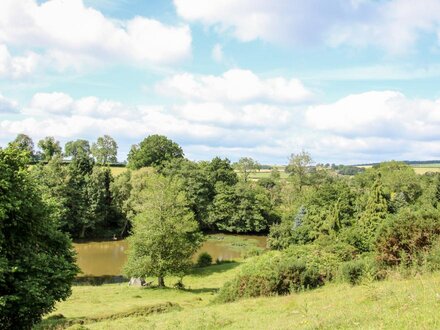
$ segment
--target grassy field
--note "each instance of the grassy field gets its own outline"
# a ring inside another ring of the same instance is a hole
[[[420,165],[412,165],[416,173],[421,175],[430,172],[440,172],[440,164],[422,164]],[[264,178],[270,178],[271,170],[264,169],[250,174],[249,177],[250,179],[255,181]],[[111,167],[112,176],[116,176],[126,171],[126,167]],[[286,179],[288,176],[288,174],[284,172],[284,168],[280,166],[279,171],[281,179]],[[358,166],[365,168],[369,168],[372,166]],[[237,173],[240,175],[242,173]]]
[[[229,263],[200,269],[184,279],[186,290],[129,287],[125,284],[108,284],[100,286],[73,286],[73,295],[65,302],[58,304],[54,315],[61,314],[66,318],[55,320],[47,320],[39,327],[46,330],[50,324],[58,323],[61,330],[63,322],[79,329],[78,323],[82,320],[84,324],[82,329],[273,329],[440,329],[440,274],[423,275],[410,279],[395,278],[381,282],[369,282],[353,287],[347,284],[333,283],[313,291],[304,292],[287,296],[249,299],[227,304],[216,304],[212,302],[218,289],[239,270],[240,263]],[[177,278],[167,278],[167,283],[170,287]]]
[[[125,167],[110,167],[111,172],[114,177],[115,177],[120,174],[126,171],[128,169]]]

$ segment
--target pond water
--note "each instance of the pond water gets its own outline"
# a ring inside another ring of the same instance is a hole
[[[98,276],[109,275],[120,275],[122,268],[126,261],[127,257],[128,243],[124,239],[117,241],[101,241],[74,243],[74,247],[77,253],[77,263],[82,271],[82,275]],[[214,235],[210,235],[196,254],[193,259],[195,260],[200,253],[207,252],[212,256],[214,260],[218,259],[223,260],[232,260],[240,257],[248,250],[253,247],[265,248],[267,239],[265,236],[243,235],[229,235],[218,234]]]

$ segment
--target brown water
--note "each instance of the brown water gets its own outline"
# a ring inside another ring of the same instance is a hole
[[[74,243],[75,250],[77,251],[77,262],[83,274],[82,275],[100,276],[105,275],[120,275],[122,268],[126,261],[127,257],[126,253],[128,249],[127,241],[122,240],[118,241],[106,241],[96,242]],[[242,235],[224,235],[219,234],[210,236],[193,258],[195,259],[201,252],[208,252],[214,259],[227,260],[235,259],[240,257],[252,246],[263,248],[266,247],[267,238],[264,236]]]

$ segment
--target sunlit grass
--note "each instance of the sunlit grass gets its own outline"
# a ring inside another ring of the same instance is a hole
[[[347,284],[333,283],[315,290],[286,296],[249,299],[227,304],[213,304],[212,301],[218,289],[239,270],[238,263],[230,263],[200,269],[184,279],[187,290],[128,287],[126,283],[97,286],[77,286],[73,288],[73,295],[65,302],[58,304],[54,314],[63,314],[67,319],[86,318],[85,326],[90,329],[254,329],[427,329],[440,328],[440,274],[424,275],[409,279],[395,278],[380,282],[365,282],[358,286],[353,287]],[[145,307],[168,303],[178,304],[178,308],[172,308],[164,312],[136,316],[120,317],[129,311]],[[171,285],[177,278],[168,278],[167,284]]]

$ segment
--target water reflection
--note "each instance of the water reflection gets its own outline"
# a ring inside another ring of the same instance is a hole
[[[119,241],[110,241],[92,242],[74,243],[75,250],[77,251],[77,262],[84,275],[102,276],[103,275],[120,275],[122,268],[126,261],[127,256],[126,253],[128,246],[127,241],[121,240]],[[243,245],[251,243],[256,246],[264,248],[266,245],[266,237],[262,236],[238,235],[211,235],[194,257],[195,260],[201,252],[208,252],[214,259],[227,260],[235,259],[241,257],[244,250]]]

